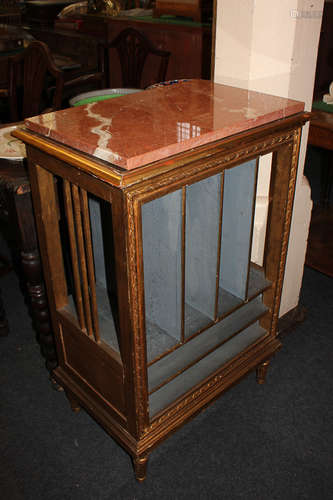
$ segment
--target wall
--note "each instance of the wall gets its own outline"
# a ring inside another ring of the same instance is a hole
[[[318,44],[324,0],[232,0],[216,0],[215,82],[222,83],[304,101],[306,111],[311,108]],[[308,124],[303,130],[293,216],[280,312],[280,316],[297,306],[301,287],[312,204],[309,184],[303,173],[308,131]],[[269,158],[262,158],[260,166],[252,259],[259,263],[262,261],[263,244],[268,202]]]

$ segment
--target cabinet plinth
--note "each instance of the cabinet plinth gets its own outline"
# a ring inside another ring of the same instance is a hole
[[[85,408],[132,456],[137,479],[143,481],[149,452],[172,432],[212,402],[249,372],[257,370],[257,381],[263,384],[269,361],[281,346],[276,331],[292,211],[301,128],[308,117],[300,111],[253,127],[248,127],[236,134],[207,140],[193,148],[183,138],[182,151],[171,149],[156,161],[126,170],[70,147],[33,131],[34,121],[16,133],[27,145],[32,191],[42,257],[59,360],[54,376],[64,388],[74,410]],[[270,196],[263,263],[259,264],[251,258],[254,227],[259,157],[273,152],[270,176]],[[152,95],[165,102],[168,91],[156,89]],[[194,128],[194,117],[189,136],[206,134]],[[59,124],[64,114],[52,115]]]

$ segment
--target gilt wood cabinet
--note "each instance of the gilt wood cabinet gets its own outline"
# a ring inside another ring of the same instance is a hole
[[[204,408],[249,372],[256,369],[258,382],[263,383],[269,360],[281,346],[276,331],[292,210],[301,128],[306,119],[302,103],[199,80],[194,80],[150,90],[105,102],[101,102],[32,118],[16,133],[27,145],[32,191],[42,257],[59,360],[54,376],[64,388],[74,410],[85,408],[132,456],[137,480],[144,480],[149,452],[172,432]],[[251,261],[251,254],[259,157],[271,152],[272,156],[270,183],[270,199],[263,265]]]

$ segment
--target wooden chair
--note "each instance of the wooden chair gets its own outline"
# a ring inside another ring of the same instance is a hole
[[[100,72],[82,75],[72,80],[66,80],[64,72],[57,67],[54,62],[50,51],[48,47],[44,42],[38,41],[33,41],[29,45],[23,52],[9,58],[8,64],[9,76],[9,97],[10,115],[11,121],[16,122],[25,118],[40,114],[46,111],[53,111],[61,109],[64,103],[64,96],[68,97],[70,93],[74,94],[80,92],[84,86],[90,85],[94,85],[102,88],[105,84],[104,74]]]
[[[9,95],[10,115],[11,121],[15,122],[39,114],[46,109],[55,110],[61,108],[62,96],[64,81],[63,72],[57,68],[53,61],[52,57],[48,48],[43,42],[33,41],[23,52],[9,58],[8,68],[9,70]],[[54,81],[55,87],[51,104],[47,93]]]
[[[10,133],[15,126],[14,124],[0,127],[0,213],[1,229],[13,252],[13,260],[19,273],[23,278],[24,286],[28,295],[28,302],[31,309],[33,321],[42,353],[46,359],[46,365],[50,373],[57,364],[57,360],[49,318],[47,302],[41,268],[30,189],[30,184],[26,167],[26,157],[24,144],[11,137]],[[62,94],[64,86],[63,72],[56,67],[48,48],[44,43],[34,41],[21,53],[9,58],[9,91],[10,116],[13,121],[17,121],[38,114],[48,109],[53,110],[60,109],[62,102]],[[8,332],[4,309],[0,303],[0,328],[3,323],[2,334]],[[53,94],[50,101],[50,94],[53,89]]]
[[[9,135],[15,125],[0,127],[0,222],[14,254],[18,255],[16,267],[22,276],[23,286],[27,293],[33,321],[41,351],[46,360],[46,366],[50,373],[57,365],[57,357],[49,317],[48,306],[40,260],[30,188],[30,183],[27,172],[25,148],[22,142]],[[64,73],[55,64],[49,49],[46,44],[40,41],[33,41],[23,52],[9,58],[9,99],[11,120],[15,122],[48,111],[60,110],[64,104],[64,96],[77,93],[86,85],[104,86],[104,75],[100,72],[83,75],[71,80],[65,80]],[[4,309],[0,301],[0,336],[9,332]]]
[[[19,275],[22,287],[27,296],[28,305],[31,312],[33,323],[42,354],[46,361],[46,366],[50,374],[57,365],[57,357],[49,317],[48,307],[41,267],[30,188],[30,184],[25,164],[26,158],[12,157],[0,158],[0,216],[1,230],[12,252],[12,260]],[[5,335],[8,329],[4,308],[0,302],[0,335]],[[5,130],[1,129],[1,133]]]
[[[149,55],[160,58],[160,62],[157,68],[156,76],[149,84],[165,81],[170,54],[170,52],[158,49],[154,45],[143,33],[133,28],[126,28],[117,35],[114,40],[109,43],[104,43],[99,45],[99,53],[100,69],[108,78],[112,69],[110,62],[111,51],[116,50],[119,58],[122,76],[122,85],[126,88],[142,88],[142,77],[145,64]]]

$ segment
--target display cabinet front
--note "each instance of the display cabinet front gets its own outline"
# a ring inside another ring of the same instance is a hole
[[[251,262],[251,253],[258,161],[253,160],[193,183],[142,204],[142,249],[144,284],[145,322],[149,400],[149,414],[151,419],[164,409],[266,333],[260,325],[260,320],[268,311],[262,300],[262,292],[271,285],[265,277],[263,269]]]

